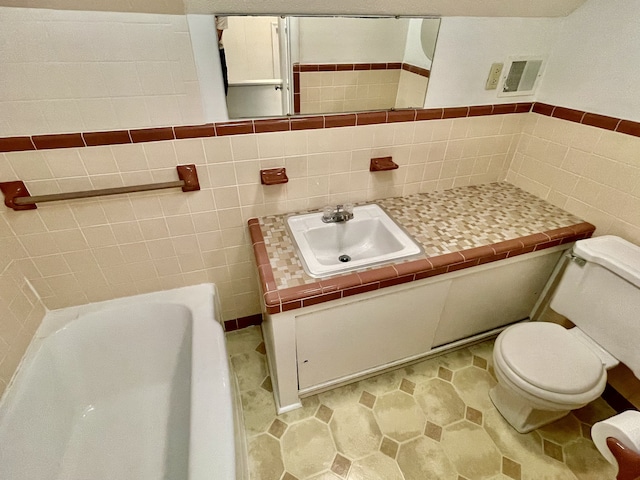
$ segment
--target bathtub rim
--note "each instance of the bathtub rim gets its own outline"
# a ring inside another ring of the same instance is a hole
[[[26,373],[28,366],[33,362],[45,341],[86,315],[125,308],[130,305],[140,305],[146,303],[183,305],[191,311],[193,321],[192,334],[191,409],[189,430],[188,480],[209,480],[213,471],[222,479],[235,480],[238,474],[242,478],[244,465],[238,461],[234,439],[240,434],[240,442],[245,442],[243,425],[236,425],[232,392],[232,379],[223,329],[221,325],[218,293],[215,284],[209,283],[137,295],[56,310],[47,312],[40,326],[33,337],[20,363],[0,400],[0,413],[6,415],[11,413],[11,405],[19,391],[16,385]],[[212,398],[220,402],[212,409]]]

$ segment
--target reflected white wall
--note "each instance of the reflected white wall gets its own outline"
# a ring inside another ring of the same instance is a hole
[[[535,101],[533,96],[497,97],[497,90],[484,90],[491,64],[495,62],[504,62],[509,55],[534,55],[548,57],[552,50],[556,46],[563,19],[557,18],[495,18],[448,17],[442,18],[426,97],[425,108]]]

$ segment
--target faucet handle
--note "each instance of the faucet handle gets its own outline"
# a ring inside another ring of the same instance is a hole
[[[345,203],[342,207],[345,212],[349,214],[353,214],[354,206],[354,204],[352,203]]]
[[[325,206],[323,209],[323,220],[330,220],[333,218],[334,212],[334,208],[331,206]]]

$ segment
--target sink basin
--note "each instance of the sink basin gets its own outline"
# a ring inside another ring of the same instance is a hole
[[[287,219],[287,224],[299,253],[304,269],[310,276],[318,278],[354,270],[419,254],[423,250],[381,207],[375,204],[354,207],[354,218],[345,223],[322,223],[322,213],[315,213],[292,216]]]

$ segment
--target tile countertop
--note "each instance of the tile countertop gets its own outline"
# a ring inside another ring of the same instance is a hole
[[[273,314],[425,278],[559,245],[590,237],[595,230],[594,226],[506,182],[501,182],[387,199],[377,201],[424,249],[424,256],[397,263],[389,263],[320,279],[311,277],[305,273],[285,225],[285,220],[290,214],[250,219],[248,223],[267,312]]]

